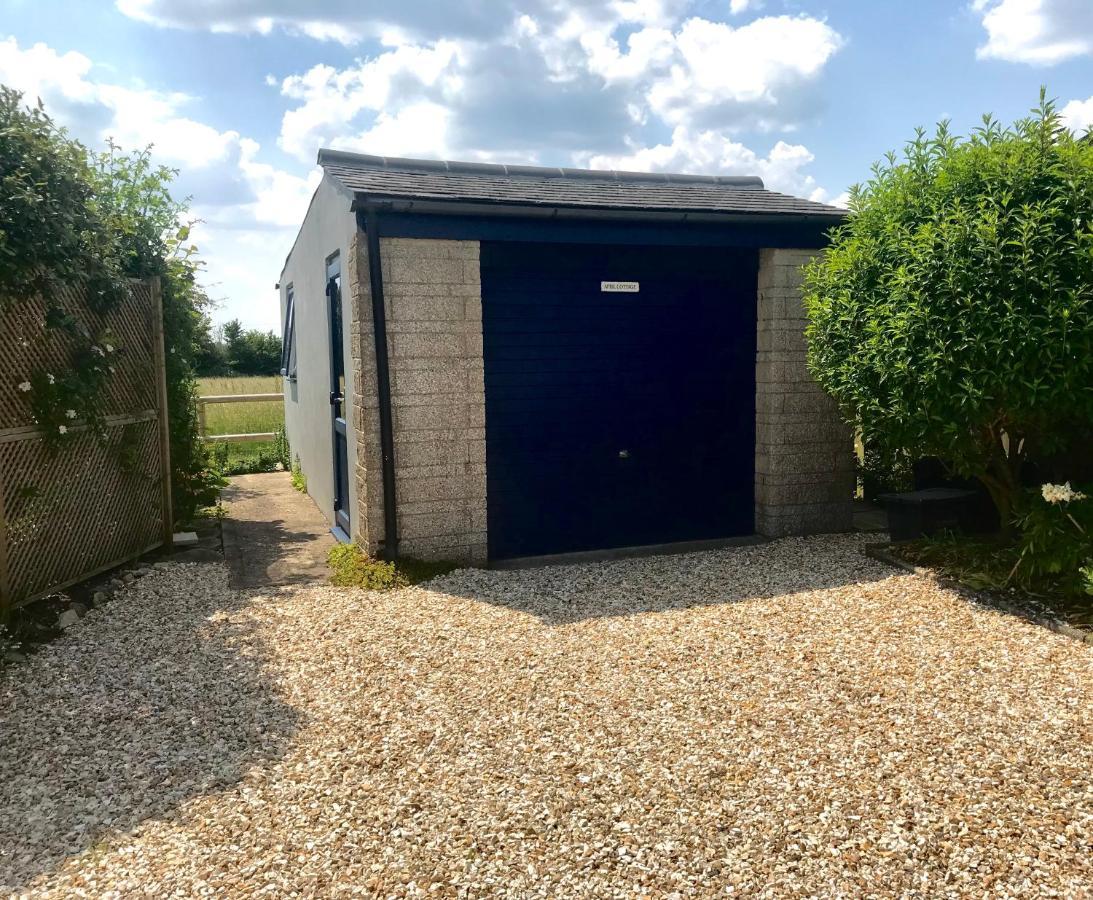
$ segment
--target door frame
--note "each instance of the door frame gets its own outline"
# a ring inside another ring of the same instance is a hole
[[[351,541],[351,525],[347,421],[345,415],[346,387],[344,347],[344,317],[340,260],[340,254],[336,252],[325,260],[325,293],[327,298],[330,374],[331,440],[333,476],[333,525],[331,532],[340,542],[347,543]]]

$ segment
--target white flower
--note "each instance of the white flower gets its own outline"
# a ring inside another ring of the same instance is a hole
[[[110,373],[114,373],[116,371],[115,370],[114,366],[109,366],[108,368]]]
[[[105,349],[107,353],[113,353],[115,348],[110,344],[108,343],[106,344],[105,345]]]
[[[28,392],[32,389],[32,385],[29,381],[25,381],[18,384],[18,389],[23,392]]]
[[[68,419],[75,419],[77,415],[75,409],[67,409],[65,414]]]
[[[91,346],[91,351],[101,356],[105,355],[103,349],[96,345]]]
[[[55,378],[53,374],[47,373],[46,378],[47,376],[48,383],[52,385],[53,384],[55,383]]]
[[[59,433],[63,435],[67,433],[68,430],[66,426],[62,425],[61,424],[58,428]]]
[[[1048,483],[1043,484],[1041,491],[1044,500],[1049,503],[1053,504],[1066,503],[1073,501],[1086,499],[1086,495],[1078,491],[1073,490],[1069,481],[1064,484],[1060,485]]]

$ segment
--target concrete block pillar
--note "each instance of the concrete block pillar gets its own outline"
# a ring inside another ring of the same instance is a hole
[[[760,251],[758,282],[756,389],[755,519],[757,532],[769,537],[850,530],[852,526],[852,496],[854,484],[853,438],[850,428],[843,422],[833,400],[813,381],[806,368],[805,316],[801,300],[802,268],[818,251],[802,249],[764,249]]]

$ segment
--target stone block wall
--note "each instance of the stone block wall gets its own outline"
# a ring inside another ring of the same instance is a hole
[[[478,242],[392,238],[383,238],[381,246],[390,366],[400,554],[421,558],[480,563],[486,562],[485,418],[479,249]],[[384,540],[383,502],[374,347],[366,238],[358,233],[350,251],[350,270],[353,274],[353,342],[358,446],[356,480],[360,512],[353,537],[375,554]]]
[[[841,419],[834,402],[813,380],[806,369],[805,315],[801,299],[802,267],[818,251],[796,249],[762,249],[759,265],[756,384],[756,531],[762,535],[775,536],[849,530],[852,525],[852,497],[854,477],[852,433]]]

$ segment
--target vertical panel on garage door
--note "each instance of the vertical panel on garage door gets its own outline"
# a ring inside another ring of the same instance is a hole
[[[495,242],[481,245],[486,415],[488,535],[492,559],[728,537],[753,533],[756,252],[732,248],[636,247]],[[637,282],[637,291],[604,291],[602,282]]]

